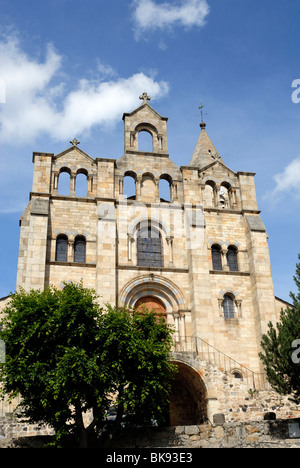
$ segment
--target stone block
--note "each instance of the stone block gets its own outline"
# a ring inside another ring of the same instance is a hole
[[[199,433],[199,427],[195,425],[191,425],[193,426],[186,426],[185,429],[185,434],[190,436],[193,435],[198,435]]]
[[[266,229],[264,224],[260,216],[259,215],[253,216],[249,216],[247,215],[245,216],[250,230],[253,231],[262,232],[266,232]]]
[[[214,414],[213,417],[213,421],[214,425],[221,425],[225,423],[225,415],[223,414]]]
[[[48,199],[38,198],[33,198],[31,202],[31,208],[30,210],[32,215],[48,215],[49,209],[49,201]]]
[[[223,438],[224,436],[224,430],[222,426],[220,425],[221,426],[217,426],[214,431],[215,438],[218,439],[218,440]]]

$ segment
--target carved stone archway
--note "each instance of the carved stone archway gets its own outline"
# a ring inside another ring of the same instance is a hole
[[[186,314],[191,312],[186,308],[184,297],[180,289],[173,283],[170,280],[158,275],[151,274],[139,276],[129,281],[121,291],[119,299],[119,307],[135,307],[139,300],[148,297],[153,298],[153,300],[158,301],[162,304],[165,310],[166,318],[166,322],[170,325],[174,326],[175,330],[174,339],[177,342],[186,337],[186,327],[185,318]]]
[[[178,367],[178,371],[173,382],[170,394],[170,426],[179,426],[203,424],[208,418],[208,411],[207,405],[208,401],[207,396],[207,391],[205,383],[199,372],[190,366],[182,362],[173,361]]]

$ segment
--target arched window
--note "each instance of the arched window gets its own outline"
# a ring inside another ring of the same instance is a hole
[[[222,305],[224,318],[228,319],[229,318],[235,318],[235,307],[233,298],[228,294],[227,293],[224,297]]]
[[[217,271],[221,271],[222,269],[222,262],[221,247],[218,245],[213,245],[211,251],[212,249],[212,260],[213,270]]]
[[[126,175],[123,180],[123,193],[125,198],[130,199],[135,199],[136,197],[136,183],[134,177],[130,175]]]
[[[56,248],[55,259],[56,261],[67,262],[68,258],[68,237],[65,235],[59,235],[56,240]]]
[[[235,379],[241,379],[239,380],[243,381],[243,375],[241,371],[239,370],[236,370],[232,371],[232,374]]]
[[[137,240],[137,262],[138,266],[153,267],[158,267],[158,268],[163,266],[162,257],[162,247],[161,236],[158,230],[155,229],[150,227],[141,228],[138,233]]]
[[[165,202],[171,202],[171,188],[170,181],[165,178],[161,178],[159,182],[159,193],[160,201]]]
[[[84,236],[78,236],[75,238],[74,245],[74,262],[79,263],[85,263],[86,261],[86,240]]]
[[[226,207],[226,209],[230,208],[230,184],[223,182],[221,185],[219,192],[219,199],[221,207],[225,209]]]
[[[209,181],[207,182],[206,183],[204,193],[204,201],[206,206],[209,207],[214,207],[215,205],[215,196],[214,192],[215,188],[215,184],[213,181]]]
[[[64,168],[62,169],[61,169],[58,180],[58,195],[65,195],[69,196],[70,194],[70,171],[68,168]]]
[[[76,197],[87,197],[87,175],[86,171],[78,171],[76,178],[76,182],[75,189]]]
[[[233,246],[229,246],[228,248],[227,255],[227,263],[230,271],[238,271],[238,265],[237,252],[237,248]]]
[[[138,133],[138,150],[144,152],[153,152],[153,139],[152,134],[148,131],[143,130]]]

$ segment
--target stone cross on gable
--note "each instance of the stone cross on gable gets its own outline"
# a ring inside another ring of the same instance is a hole
[[[212,158],[216,160],[220,160],[221,158],[222,157],[218,154],[216,152],[213,156],[213,154],[211,154]]]
[[[80,142],[75,138],[71,141],[69,142],[74,146],[76,146],[80,144]]]
[[[211,150],[209,149],[208,151],[211,157],[215,160],[220,160],[221,158],[221,156],[217,153],[213,154]]]
[[[150,95],[149,97],[148,95],[145,91],[139,98],[141,100],[143,100],[143,104],[148,103],[146,102],[151,100],[151,99]]]

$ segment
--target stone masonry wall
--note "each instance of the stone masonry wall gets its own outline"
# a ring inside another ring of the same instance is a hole
[[[290,433],[289,425],[294,424],[295,429],[299,428],[299,420],[279,420],[277,421],[254,421],[242,423],[228,423],[219,425],[181,426],[163,429],[153,429],[125,432],[117,435],[106,443],[105,448],[177,448],[181,447],[188,448],[300,448],[300,438],[294,438],[298,431]]]
[[[291,419],[289,420],[259,421],[237,422],[217,424],[207,424],[191,426],[180,426],[169,428],[147,428],[132,430],[124,429],[113,436],[109,433],[102,441],[101,448],[112,449],[131,448],[135,449],[144,448],[188,448],[192,449],[203,448],[300,448],[300,440],[299,419]],[[49,437],[54,434],[50,429],[22,424],[16,424],[11,418],[0,418],[0,448],[38,448],[49,441]]]

